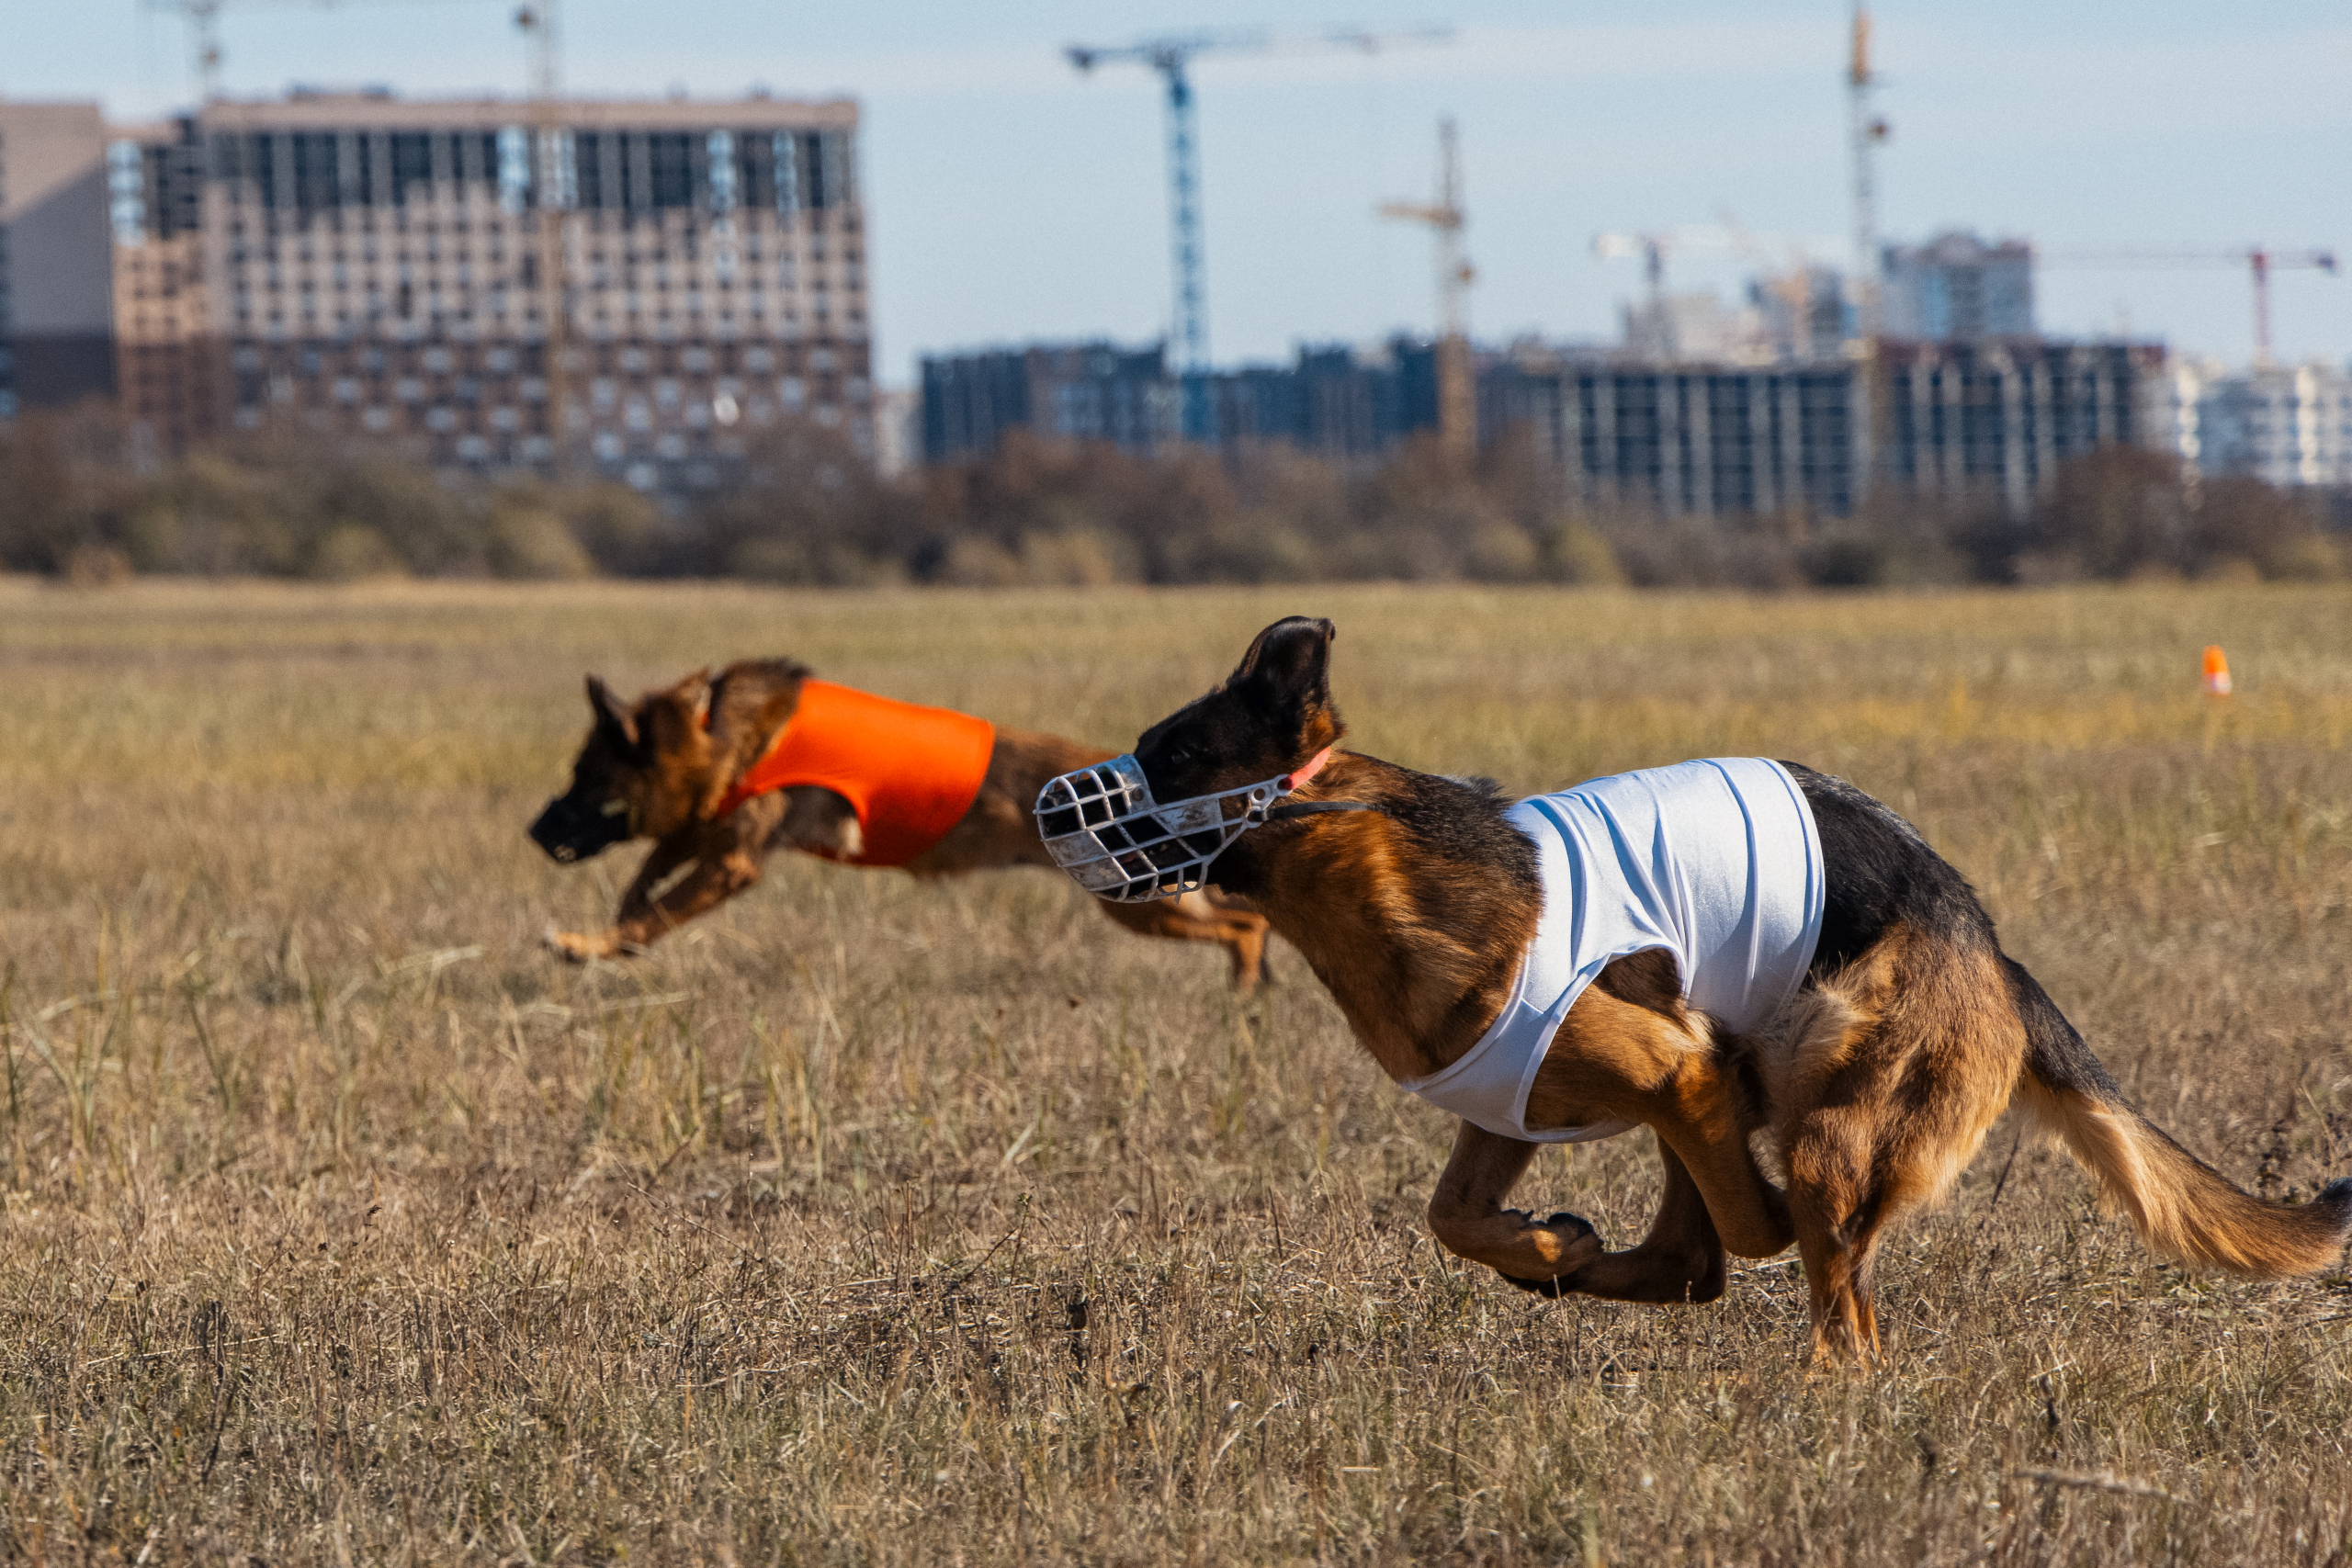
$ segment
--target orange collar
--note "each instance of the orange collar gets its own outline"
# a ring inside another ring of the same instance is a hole
[[[1286,777],[1284,789],[1294,791],[1311,781],[1329,761],[1333,748],[1328,744],[1307,762]]]

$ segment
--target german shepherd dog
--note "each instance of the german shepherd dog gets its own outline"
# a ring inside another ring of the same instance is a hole
[[[731,800],[740,780],[770,751],[798,708],[809,671],[787,660],[732,663],[713,677],[707,670],[628,705],[594,675],[585,683],[594,722],[574,761],[570,788],[546,807],[528,832],[553,859],[571,864],[628,839],[651,839],[653,847],[622,897],[613,926],[595,932],[548,931],[551,951],[573,963],[637,953],[680,926],[757,884],[769,853],[782,845],[854,863],[866,847],[858,810],[832,789],[806,784]],[[904,865],[924,878],[1018,865],[1051,866],[1028,807],[1046,779],[1111,754],[1057,736],[996,727],[976,795],[943,836]],[[1136,933],[1222,945],[1236,989],[1250,992],[1261,979],[1267,921],[1238,898],[1202,893],[1159,905],[1101,903],[1110,919]]]
[[[1567,1011],[1535,1074],[1522,1126],[1533,1131],[1631,1122],[1652,1129],[1667,1172],[1663,1204],[1639,1247],[1609,1252],[1586,1222],[1563,1213],[1540,1221],[1502,1205],[1539,1146],[1462,1122],[1428,1212],[1432,1232],[1447,1248],[1538,1292],[1657,1303],[1713,1301],[1724,1290],[1726,1252],[1760,1258],[1797,1245],[1808,1284],[1816,1356],[1875,1358],[1872,1253],[1892,1221],[1941,1196],[2012,1099],[2069,1147],[2151,1246],[2185,1262],[2265,1279],[2324,1269],[2352,1235],[2352,1180],[2339,1180],[2301,1207],[2263,1201],[2238,1190],[2138,1112],[2040,985],[1999,947],[1993,923],[1962,877],[1891,810],[1838,779],[1785,763],[1818,828],[1824,884],[1821,934],[1802,984],[1763,1041],[1731,1037],[1687,1003],[1673,955],[1656,949],[1611,962]],[[1543,908],[1535,849],[1491,791],[1345,751],[1315,761],[1345,733],[1327,682],[1331,622],[1291,617],[1263,630],[1223,685],[1146,730],[1132,754],[1155,802],[1183,801],[1278,778],[1297,800],[1232,840],[1204,874],[1262,910],[1332,992],[1359,1041],[1394,1080],[1418,1079],[1447,1066],[1482,1038],[1504,1005]],[[1766,1132],[1786,1174],[1785,1192],[1764,1177],[1749,1144]]]

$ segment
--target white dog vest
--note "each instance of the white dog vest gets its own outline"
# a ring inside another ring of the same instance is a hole
[[[1444,1069],[1400,1087],[1492,1133],[1529,1142],[1582,1142],[1616,1136],[1635,1123],[1612,1122],[1530,1130],[1524,1123],[1530,1089],[1558,1027],[1584,989],[1611,960],[1657,947],[1674,954],[1686,1000],[1736,1032],[1748,1032],[1770,1019],[1804,979],[1818,942],[1824,911],[1824,863],[1817,829],[1803,793],[1785,769],[1769,760],[1736,758],[1700,761],[1593,780],[1566,792],[1521,800],[1506,816],[1537,848],[1544,908],[1511,995],[1494,1024],[1465,1055]]]

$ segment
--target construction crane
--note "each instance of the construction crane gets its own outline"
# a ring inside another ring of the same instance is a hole
[[[537,280],[542,326],[542,378],[545,384],[544,417],[550,475],[560,482],[565,478],[569,410],[567,364],[568,301],[565,275],[560,108],[560,38],[559,0],[532,0],[517,8],[514,20],[529,43],[534,201],[537,218]]]
[[[1802,293],[1809,287],[1803,274],[1814,264],[1811,253],[1819,243],[1777,235],[1753,233],[1726,212],[1721,227],[1686,226],[1666,231],[1603,232],[1593,237],[1592,253],[1602,259],[1637,259],[1642,263],[1649,319],[1658,332],[1672,335],[1665,287],[1668,258],[1676,254],[1737,255],[1758,265],[1762,285],[1782,298],[1794,318],[1803,315]],[[1786,266],[1772,254],[1775,246],[1786,254]]]
[[[1857,445],[1852,465],[1854,502],[1858,507],[1867,497],[1875,475],[1883,416],[1878,355],[1882,325],[1876,215],[1875,151],[1891,135],[1887,120],[1872,113],[1871,94],[1880,82],[1870,64],[1871,16],[1860,0],[1852,9],[1849,59],[1846,74],[1851,172],[1852,271],[1857,343],[1853,344],[1862,418],[1856,423]]]
[[[1609,232],[1596,235],[1592,243],[1593,254],[1602,259],[1626,259],[1638,257],[1643,261],[1645,281],[1652,308],[1663,307],[1666,258],[1682,244],[1676,234],[1655,232]]]
[[[219,15],[230,0],[144,0],[146,9],[152,12],[179,15],[189,26],[192,64],[200,103],[208,103],[220,96],[220,76],[222,55],[220,40]],[[322,9],[331,6],[334,0],[236,0],[241,4],[270,4],[308,3]]]
[[[1736,254],[1766,267],[1777,264],[1771,251],[1775,246],[1786,253],[1790,266],[1815,265],[1813,254],[1824,242],[1750,231],[1726,212],[1721,226],[1684,226],[1664,231],[1616,231],[1597,234],[1592,241],[1593,254],[1603,259],[1638,258],[1643,262],[1645,281],[1654,299],[1663,296],[1666,262],[1673,254]]]
[[[180,16],[189,26],[192,64],[200,105],[220,97],[222,54],[220,39],[220,15],[229,5],[254,6],[297,6],[327,11],[346,0],[142,0],[149,12]]]
[[[1874,339],[1879,330],[1876,278],[1879,269],[1875,221],[1876,200],[1875,152],[1892,135],[1888,121],[1871,112],[1871,96],[1880,80],[1870,65],[1871,17],[1866,8],[1858,3],[1853,8],[1847,82],[1852,185],[1850,193],[1852,263],[1860,298],[1859,332],[1865,340]]]
[[[1346,28],[1307,37],[1277,37],[1261,30],[1204,31],[1154,38],[1114,46],[1069,45],[1064,51],[1072,66],[1088,74],[1099,64],[1138,63],[1159,72],[1165,85],[1174,292],[1173,332],[1184,386],[1183,434],[1188,440],[1207,440],[1211,434],[1206,380],[1208,356],[1196,116],[1189,69],[1194,57],[1206,53],[1260,53],[1340,48],[1368,54],[1392,44],[1443,41],[1453,36],[1449,28],[1381,33]]]
[[[1476,404],[1467,336],[1466,297],[1476,271],[1461,252],[1461,235],[1466,225],[1455,122],[1450,115],[1439,121],[1439,157],[1435,199],[1431,203],[1387,202],[1378,209],[1380,216],[1428,225],[1434,238],[1440,334],[1436,349],[1440,443],[1452,458],[1465,466],[1476,450]]]
[[[2255,364],[2266,367],[2272,363],[2270,293],[2271,274],[2277,270],[2311,269],[2334,276],[2339,270],[2335,253],[2321,250],[2278,252],[2258,244],[2245,249],[2218,252],[2106,252],[2064,253],[2041,258],[2048,265],[2107,267],[2184,267],[2245,266],[2250,272],[2253,297]]]

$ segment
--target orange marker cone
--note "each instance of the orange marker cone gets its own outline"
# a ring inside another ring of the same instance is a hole
[[[2205,647],[2203,653],[2203,688],[2210,696],[2228,696],[2232,691],[2232,680],[2223,650],[2218,644]]]

